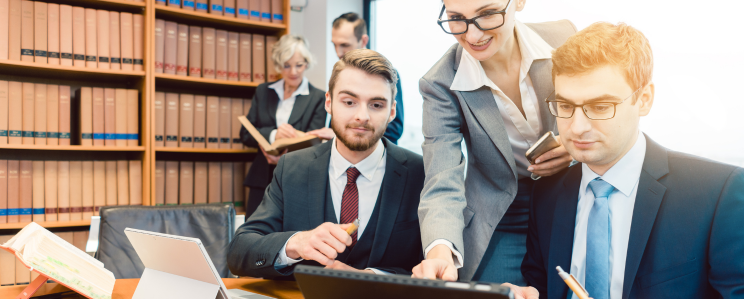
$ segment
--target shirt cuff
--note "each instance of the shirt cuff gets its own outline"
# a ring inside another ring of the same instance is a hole
[[[374,272],[375,274],[380,275],[390,275],[391,273],[384,271],[373,268],[367,268],[364,270],[370,270]]]
[[[271,131],[269,138],[269,140],[268,140],[270,144],[273,144],[274,143],[277,132],[277,129],[275,129]]]
[[[297,232],[291,236],[280,250],[279,255],[276,260],[275,263],[275,269],[279,269],[291,266],[304,260],[302,259],[298,259],[296,260],[288,257],[286,251],[286,247],[290,239],[299,232]]]
[[[457,269],[462,268],[464,261],[464,260],[460,252],[454,249],[453,243],[444,239],[438,239],[434,241],[425,249],[425,255],[423,256],[427,256],[430,250],[432,250],[435,246],[440,245],[444,245],[446,246],[452,251],[454,264],[455,265]]]

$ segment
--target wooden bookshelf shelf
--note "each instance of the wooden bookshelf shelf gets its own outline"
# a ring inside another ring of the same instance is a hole
[[[228,149],[194,148],[185,148],[167,147],[169,148],[163,147],[159,147],[155,148],[155,152],[162,152],[185,153],[201,153],[224,154],[231,154],[250,153],[254,153],[258,152],[257,148],[239,149]]]
[[[90,226],[91,220],[79,220],[77,221],[61,221],[39,222],[35,222],[45,228],[68,227],[75,227]],[[4,223],[0,224],[0,230],[7,229],[21,229],[25,227],[25,226],[29,224],[27,221],[23,223]]]
[[[66,146],[44,145],[24,145],[9,144],[5,145],[0,145],[0,149],[14,149],[31,150],[54,151],[96,151],[119,152],[145,152],[145,146],[129,147],[99,146],[90,146],[72,145]]]
[[[286,30],[287,26],[283,24],[255,21],[215,15],[203,12],[191,11],[173,7],[159,5],[155,5],[156,17],[159,18],[165,17],[176,22],[183,22],[192,25],[198,25],[228,29],[234,31],[240,31],[243,29],[252,29],[261,33],[277,33]]]
[[[156,84],[164,83],[168,85],[198,86],[203,87],[250,87],[255,88],[260,84],[253,82],[235,81],[221,80],[205,78],[175,75],[158,73],[159,74],[155,74]]]
[[[97,0],[101,2],[107,3],[124,6],[141,7],[143,8],[146,7],[146,3],[144,1],[142,2],[136,2],[132,0]]]
[[[66,66],[59,65],[39,64],[31,62],[8,60],[0,60],[0,73],[8,74],[33,76],[38,77],[41,73],[43,77],[54,78],[84,80],[108,81],[120,79],[139,79],[145,77],[145,71],[133,71],[111,70]]]

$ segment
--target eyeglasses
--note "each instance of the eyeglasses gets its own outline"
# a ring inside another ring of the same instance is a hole
[[[505,16],[510,6],[511,0],[509,0],[505,9],[501,11],[489,12],[479,16],[468,19],[460,18],[462,19],[449,19],[443,20],[442,18],[446,9],[447,8],[443,5],[439,18],[437,22],[444,31],[445,33],[455,35],[463,34],[467,32],[470,24],[474,24],[479,29],[483,31],[493,30],[502,26],[505,21]]]
[[[624,102],[638,92],[641,88],[636,90],[629,96],[620,102],[616,103],[612,102],[596,102],[580,105],[575,105],[564,101],[548,100],[556,92],[554,92],[547,98],[545,100],[548,104],[550,112],[553,116],[560,118],[572,118],[577,107],[582,109],[587,118],[594,120],[605,120],[613,118],[616,112],[616,106]]]
[[[298,63],[294,66],[293,66],[289,64],[284,64],[283,68],[286,70],[291,70],[292,68],[296,68],[297,70],[301,70],[305,68],[308,64],[306,63]]]

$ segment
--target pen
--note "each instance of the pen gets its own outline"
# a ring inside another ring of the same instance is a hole
[[[357,218],[352,222],[350,227],[346,229],[347,234],[351,235],[355,233],[357,230],[359,226],[359,219]]]
[[[579,299],[589,299],[589,295],[587,291],[579,283],[574,276],[566,272],[559,266],[556,267],[558,274],[575,294],[577,295]]]

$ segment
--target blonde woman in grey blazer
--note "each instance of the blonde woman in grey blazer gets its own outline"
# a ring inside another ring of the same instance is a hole
[[[537,165],[530,165],[524,156],[525,151],[544,133],[555,130],[555,121],[544,100],[554,92],[551,76],[551,52],[576,31],[575,26],[568,20],[525,25],[514,18],[516,12],[522,10],[527,0],[444,0],[439,22],[444,32],[451,34],[457,41],[420,81],[420,91],[424,99],[423,130],[426,141],[422,144],[426,177],[419,208],[423,245],[427,259],[413,270],[414,276],[452,280],[475,280],[525,284],[519,268],[524,257],[532,177],[552,175],[567,168],[572,159],[562,146],[540,157]],[[463,139],[467,148],[467,161],[461,149]]]

